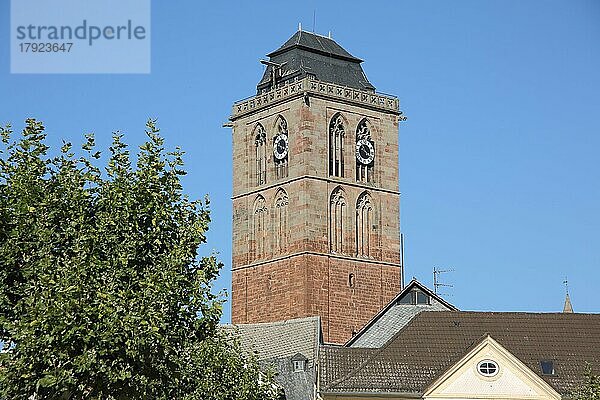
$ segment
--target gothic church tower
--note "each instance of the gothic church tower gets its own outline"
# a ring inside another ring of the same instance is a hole
[[[299,30],[264,62],[267,66],[254,97],[235,103],[230,119],[233,127],[233,200],[232,323],[268,322],[315,315],[321,316],[325,342],[344,343],[401,290],[403,274],[400,258],[398,147],[398,121],[402,118],[397,97],[377,94],[361,68],[362,62],[329,38]]]

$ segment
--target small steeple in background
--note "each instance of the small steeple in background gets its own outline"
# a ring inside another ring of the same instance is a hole
[[[570,299],[568,285],[568,280],[566,277],[564,283],[565,285],[566,295],[563,309],[563,313],[574,313]]]

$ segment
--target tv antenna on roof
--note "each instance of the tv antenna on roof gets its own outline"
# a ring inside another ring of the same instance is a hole
[[[433,280],[434,292],[437,296],[438,292],[438,288],[443,287],[448,287],[452,288],[453,286],[454,285],[443,283],[441,283],[439,277],[440,275],[446,273],[452,272],[456,271],[454,269],[444,270],[439,270],[434,267],[433,272]]]

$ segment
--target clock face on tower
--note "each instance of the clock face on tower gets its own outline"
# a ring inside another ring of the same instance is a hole
[[[368,165],[372,163],[374,159],[375,153],[374,146],[369,140],[365,139],[360,139],[356,144],[356,157],[358,162],[364,165]]]
[[[274,157],[278,160],[282,160],[287,156],[289,148],[288,143],[288,139],[287,135],[283,134],[278,134],[273,141],[273,151]]]

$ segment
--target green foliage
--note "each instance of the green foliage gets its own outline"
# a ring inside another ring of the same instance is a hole
[[[575,392],[573,396],[573,400],[600,400],[600,375],[594,374],[592,370],[590,365],[586,365],[586,370],[584,376],[584,380],[582,384]]]
[[[255,360],[242,355],[237,342],[217,330],[222,302],[209,290],[222,265],[213,257],[197,257],[197,248],[204,242],[210,219],[207,201],[191,201],[182,192],[180,177],[184,175],[181,151],[166,153],[154,120],[147,123],[147,142],[141,145],[135,169],[121,134],[114,134],[107,167],[98,167],[100,153],[95,150],[94,136],[88,134],[82,147],[85,156],[76,158],[70,143],[64,143],[57,156],[50,157],[43,125],[35,120],[27,120],[21,139],[13,141],[10,127],[0,128],[3,150],[0,154],[0,338],[6,346],[0,356],[0,399],[269,399],[274,395],[270,377],[260,374]]]
[[[203,377],[191,394],[189,399],[198,400],[258,399],[280,399],[282,394],[278,386],[274,384],[272,371],[268,370],[263,373],[259,373],[257,379],[256,361],[249,356],[241,357],[237,355],[241,353],[239,342],[232,336],[220,331],[218,334],[194,347],[190,354],[192,360],[190,373],[199,375]]]

